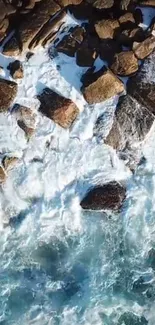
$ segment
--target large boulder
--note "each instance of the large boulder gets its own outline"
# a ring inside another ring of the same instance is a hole
[[[98,35],[100,39],[113,39],[117,34],[120,30],[120,25],[118,20],[114,19],[104,19],[100,21],[99,21],[95,24],[95,28],[96,32]]]
[[[6,80],[2,78],[0,78],[0,112],[4,112],[8,110],[10,107],[13,101],[14,100],[17,93],[17,84],[14,82]]]
[[[114,181],[100,186],[95,187],[89,190],[89,191],[83,199],[80,204],[83,209],[92,210],[112,210],[116,211],[120,209],[122,205],[126,195],[126,190],[124,186],[117,182]]]
[[[155,80],[154,76],[155,70],[155,53],[154,53],[148,57],[143,63],[137,74],[129,79],[127,83],[127,92],[134,98],[142,105],[144,106],[154,114],[155,114]]]
[[[114,73],[119,75],[122,76],[128,76],[133,74],[136,72],[137,72],[139,65],[138,66],[138,61],[133,52],[131,51],[124,51],[117,54],[115,54],[113,61],[113,62],[110,68]]]
[[[49,88],[45,88],[41,94],[38,97],[41,103],[40,108],[41,113],[43,114],[64,128],[69,128],[75,120],[79,114],[79,110],[75,104],[69,99],[63,97]]]
[[[142,42],[134,42],[133,45],[133,51],[135,55],[138,59],[144,59],[152,53],[155,49],[155,36],[151,35]]]
[[[86,73],[82,78],[83,82],[83,86],[81,89],[84,97],[86,101],[90,104],[92,104],[99,103],[108,99],[109,99],[114,96],[119,95],[124,92],[124,86],[123,82],[116,77],[110,70],[104,67],[102,69],[95,73],[89,74]]]
[[[134,99],[129,95],[127,95],[120,98],[116,109],[114,121],[111,129],[108,135],[105,140],[105,143],[111,146],[117,150],[122,150],[128,146],[128,148],[132,148],[135,144],[136,145],[140,143],[145,139],[149,132],[155,120],[154,116],[144,105],[140,104]]]

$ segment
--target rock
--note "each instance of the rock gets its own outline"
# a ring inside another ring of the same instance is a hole
[[[143,14],[141,9],[139,8],[137,8],[135,9],[133,14],[134,14],[135,21],[137,25],[140,25],[138,24],[143,23]]]
[[[93,4],[91,5],[97,9],[107,9],[112,8],[114,4],[114,0],[94,0],[96,1],[92,0],[87,0],[88,3]]]
[[[72,15],[74,15],[75,18],[79,20],[92,20],[94,16],[94,11],[92,6],[86,2],[82,1],[80,5],[76,6],[71,6],[70,5],[69,10]]]
[[[128,46],[132,46],[133,42],[140,42],[144,40],[145,38],[145,33],[142,28],[138,26],[138,28],[134,23],[131,27],[131,23],[130,26],[129,26],[122,30],[120,34],[118,35],[117,40],[121,45]]]
[[[8,42],[7,40],[3,48],[2,53],[7,56],[16,56],[20,55],[21,51],[21,49],[19,43],[15,34],[10,38],[8,40]]]
[[[153,125],[155,119],[152,113],[145,106],[140,104],[134,99],[131,96],[127,95],[121,97],[118,102],[117,108],[116,109],[114,121],[111,129],[108,135],[105,140],[105,143],[111,146],[117,150],[122,150],[128,146],[130,148],[144,141],[150,130]]]
[[[4,170],[0,165],[0,184],[4,183],[5,179],[6,179],[6,175]]]
[[[139,102],[139,104],[143,105],[154,114],[155,114],[155,81],[154,77],[155,53],[152,53],[144,62],[142,66],[140,68],[137,74],[129,79],[127,83],[127,93],[129,94]]]
[[[28,61],[30,60],[33,55],[34,57],[34,52],[28,51],[26,55],[27,62]]]
[[[100,45],[99,51],[100,57],[102,60],[106,60],[109,64],[112,64],[113,59],[116,53],[118,53],[122,51],[122,48],[120,44],[115,40],[110,39],[108,40],[101,40]]]
[[[148,323],[148,322],[145,317],[141,316],[139,316],[130,312],[124,312],[126,313],[122,314],[118,321],[118,325],[147,325]]]
[[[1,0],[0,1],[0,21],[1,21],[6,17],[7,13],[7,8],[3,1]]]
[[[57,51],[65,54],[72,57],[74,56],[77,50],[80,46],[81,43],[83,42],[85,34],[85,30],[81,27],[77,26],[78,27],[72,28],[70,29],[70,33],[63,38],[56,46]]]
[[[118,79],[110,70],[104,67],[99,71],[95,73],[94,73],[88,77],[86,73],[83,78],[83,86],[81,90],[86,101],[90,104],[92,104],[99,103],[108,99],[109,99],[114,96],[119,95],[124,92],[124,86],[123,82]]]
[[[30,137],[34,134],[36,126],[36,115],[30,108],[17,104],[16,103],[13,109],[13,113],[16,115],[18,126],[24,131],[27,138],[30,139]]]
[[[120,9],[124,11],[125,10],[126,11],[134,8],[135,6],[136,1],[132,0],[121,0],[120,3]]]
[[[6,17],[0,24],[0,41],[3,40],[6,35],[6,32],[9,26],[9,21]]]
[[[113,39],[117,34],[120,30],[120,28],[119,21],[115,19],[104,19],[100,21],[99,21],[95,24],[95,28],[96,32],[98,35],[100,39]]]
[[[134,53],[137,58],[142,60],[143,59],[150,55],[155,49],[155,36],[151,35],[142,42],[138,43],[140,42],[134,42],[133,45],[133,49]]]
[[[121,208],[126,195],[126,191],[125,187],[121,185],[121,184],[114,181],[113,182],[107,183],[89,190],[89,191],[81,202],[80,204],[83,209],[92,210],[117,210],[117,211]]]
[[[78,5],[84,0],[57,0],[58,3],[61,7],[65,7],[71,5]]]
[[[134,14],[132,12],[128,12],[119,17],[118,22],[119,20],[120,25],[130,23],[130,22],[135,23],[135,21]]]
[[[96,50],[92,49],[88,47],[88,43],[87,42],[81,46],[77,51],[76,56],[76,61],[77,65],[81,66],[82,67],[89,67],[93,66],[94,62],[97,57],[97,53]]]
[[[13,157],[5,156],[2,161],[3,166],[6,171],[13,169],[19,160],[17,157]]]
[[[141,6],[145,6],[144,7],[146,6],[155,7],[155,1],[153,0],[140,0],[138,4]]]
[[[138,61],[133,52],[131,51],[124,51],[117,54],[115,54],[113,62],[110,68],[113,72],[113,73],[117,74],[121,76],[128,76],[133,74],[137,71],[139,66],[138,65]]]
[[[2,78],[0,78],[0,112],[7,112],[10,107],[17,93],[17,84],[14,82],[6,80]]]
[[[7,69],[9,70],[11,75],[13,79],[22,79],[24,74],[22,65],[20,61],[18,60],[16,60],[12,62],[8,65]]]
[[[65,128],[69,128],[75,120],[79,114],[79,110],[75,104],[69,99],[63,97],[49,88],[45,88],[42,93],[38,96],[38,100],[39,99],[41,104],[39,110],[46,116],[62,127]]]

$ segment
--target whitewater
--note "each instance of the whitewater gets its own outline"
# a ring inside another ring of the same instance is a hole
[[[80,92],[81,83],[80,78],[87,69],[78,67],[75,62],[75,58],[70,58],[65,55],[56,53],[52,45],[45,48],[38,47],[30,59],[26,61],[26,53],[19,57],[24,67],[24,78],[18,81],[18,92],[15,102],[32,108],[37,117],[36,132],[28,143],[24,133],[17,125],[14,115],[9,113],[0,113],[0,158],[6,154],[19,157],[19,163],[15,168],[9,171],[7,179],[0,189],[0,325],[111,325],[124,324],[119,322],[120,316],[127,311],[142,317],[140,323],[128,321],[127,325],[155,325],[155,273],[148,260],[148,253],[155,244],[155,125],[151,130],[150,134],[141,146],[142,153],[145,157],[145,162],[138,166],[134,174],[125,165],[118,157],[115,151],[104,144],[103,139],[111,127],[118,98],[113,98],[105,103],[89,106],[84,100]],[[89,188],[97,184],[103,184],[111,180],[119,180],[127,186],[127,197],[121,212],[117,213],[108,212],[82,211],[79,203]],[[36,96],[46,85],[64,96],[73,100],[80,109],[80,114],[70,130],[65,130],[38,112],[39,102]],[[4,68],[1,76],[11,80],[7,68],[8,64],[15,59],[0,55],[0,63]],[[148,25],[155,11],[144,9],[144,28]],[[79,23],[68,15],[64,20],[66,30]],[[103,125],[99,133],[95,132],[95,123],[101,114]],[[103,61],[96,59],[96,71],[103,65]],[[144,316],[148,323],[144,321]]]

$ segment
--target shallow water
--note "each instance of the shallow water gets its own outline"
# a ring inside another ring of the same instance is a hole
[[[1,153],[17,154],[21,159],[20,165],[9,173],[7,180],[0,192],[0,213],[1,223],[0,246],[0,324],[7,325],[115,325],[147,325],[155,325],[155,319],[155,278],[154,274],[155,262],[155,255],[149,259],[149,251],[155,244],[155,147],[154,143],[155,129],[153,128],[150,135],[143,145],[141,149],[146,158],[146,162],[139,166],[133,175],[118,158],[115,152],[103,144],[102,137],[94,132],[94,126],[98,116],[103,115],[103,122],[102,135],[107,133],[112,122],[114,112],[117,101],[117,97],[103,104],[88,107],[80,94],[80,77],[85,70],[75,66],[75,60],[62,55],[51,57],[54,50],[50,49],[50,58],[47,49],[37,49],[35,54],[27,63],[23,55],[24,77],[19,83],[18,95],[15,101],[33,108],[37,115],[38,122],[35,136],[27,143],[23,132],[18,127],[12,114],[1,114],[0,125],[0,149]],[[70,132],[62,129],[51,121],[37,113],[39,104],[35,96],[45,85],[55,89],[65,96],[75,101],[80,109],[80,115]],[[89,187],[95,184],[102,184],[113,179],[123,181],[127,187],[127,198],[121,212],[117,214],[101,212],[90,212],[82,211],[79,203]],[[5,67],[11,59],[1,57]],[[66,24],[75,24],[70,16]],[[97,70],[103,63],[97,60]],[[120,318],[126,311],[131,313],[127,314]]]

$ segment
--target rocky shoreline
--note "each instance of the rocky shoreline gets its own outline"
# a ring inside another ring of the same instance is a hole
[[[16,97],[18,85],[15,81],[23,77],[23,67],[19,59],[21,54],[26,53],[28,59],[33,55],[33,51],[39,46],[53,45],[57,53],[63,53],[70,57],[76,57],[76,65],[87,68],[81,79],[82,83],[81,92],[86,102],[90,105],[101,103],[115,96],[120,96],[117,105],[112,127],[107,136],[102,141],[117,151],[120,157],[125,156],[124,162],[133,170],[142,157],[138,151],[138,147],[147,137],[154,123],[155,115],[155,83],[147,78],[147,74],[153,75],[155,63],[155,17],[147,28],[143,28],[143,18],[142,7],[151,7],[155,9],[155,2],[148,0],[124,0],[120,1],[114,0],[93,1],[87,0],[43,0],[11,1],[0,0],[0,38],[3,55],[15,58],[7,67],[13,82],[0,77],[0,113],[10,112],[16,116],[17,124],[24,132],[28,141],[34,135],[37,122],[34,112],[30,108],[16,104],[11,107]],[[37,96],[40,103],[39,112],[63,128],[70,128],[79,115],[79,109],[76,104],[48,87],[45,87]],[[119,211],[125,198],[125,186],[116,182],[111,182],[90,190],[81,203],[82,208],[96,210],[108,209]],[[19,162],[17,157],[4,156],[0,168],[0,182],[2,186],[9,170]],[[64,20],[67,11],[79,21],[79,26],[72,27],[67,31],[63,28]],[[95,72],[95,61],[98,57],[104,62],[102,68]],[[128,77],[126,87],[124,80]]]

